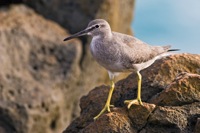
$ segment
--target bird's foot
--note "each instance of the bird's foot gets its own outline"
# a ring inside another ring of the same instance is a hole
[[[127,106],[128,110],[133,104],[139,105],[143,105],[142,101],[140,100],[142,99],[136,99],[132,100],[126,100],[123,102],[129,106]]]
[[[112,105],[108,105],[111,107],[109,108],[114,108],[116,106]]]
[[[107,111],[108,112],[112,112],[110,110],[110,106],[112,108],[115,106],[113,105],[106,104],[104,107],[97,116],[94,117],[94,121],[95,120],[100,117],[103,113]]]

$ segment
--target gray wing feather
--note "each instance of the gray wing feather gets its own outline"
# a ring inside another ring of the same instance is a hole
[[[121,48],[121,49],[123,53],[121,53],[123,59],[128,61],[132,64],[139,64],[147,61],[154,58],[155,57],[159,55],[168,51],[171,46],[170,45],[166,46],[151,46],[132,36],[127,35],[119,33],[113,32],[114,36],[118,36],[116,41],[120,44]]]

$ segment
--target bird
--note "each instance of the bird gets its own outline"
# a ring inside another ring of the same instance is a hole
[[[142,76],[140,73],[140,71],[148,67],[154,63],[158,59],[168,55],[169,51],[176,51],[180,49],[170,49],[172,45],[158,46],[153,46],[146,43],[140,40],[133,36],[120,33],[112,31],[110,25],[106,20],[102,19],[95,19],[90,21],[88,25],[85,29],[70,36],[62,40],[65,41],[78,37],[86,35],[93,36],[90,45],[90,51],[94,59],[102,66],[108,71],[110,82],[110,88],[105,106],[103,108],[94,118],[94,120],[98,119],[100,116],[106,112],[111,112],[110,109],[111,106],[110,103],[115,86],[114,79],[119,73],[128,72],[133,72],[137,73],[138,81],[137,98],[132,100],[125,100],[124,102],[127,106],[128,110],[133,104],[143,105],[141,98],[141,94]]]

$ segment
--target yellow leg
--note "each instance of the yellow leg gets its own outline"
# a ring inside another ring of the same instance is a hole
[[[140,71],[137,71],[138,79],[138,88],[137,99],[131,100],[125,100],[124,103],[129,105],[127,106],[129,110],[129,108],[130,108],[132,104],[136,104],[143,105],[141,99],[141,89],[142,77],[140,73],[138,72]]]
[[[143,105],[141,99],[141,90],[142,78],[141,74],[138,72],[137,71],[138,77],[138,91],[137,98],[140,105]]]
[[[99,114],[95,117],[94,116],[94,120],[95,120],[99,117],[106,111],[110,112],[110,103],[113,91],[114,91],[114,85],[115,87],[114,81],[111,80],[111,86],[108,96],[106,103],[104,107]]]

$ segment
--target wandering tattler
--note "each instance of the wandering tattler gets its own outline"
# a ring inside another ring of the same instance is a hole
[[[100,65],[107,69],[111,83],[111,86],[106,103],[104,107],[98,115],[93,119],[97,119],[100,116],[106,111],[110,112],[110,103],[115,84],[114,83],[114,78],[118,73],[123,72],[136,72],[138,76],[138,86],[137,99],[131,100],[125,100],[125,103],[128,104],[127,108],[130,108],[132,104],[136,104],[143,105],[141,99],[141,87],[142,77],[140,71],[148,67],[152,64],[159,58],[164,56],[167,52],[171,51],[175,51],[178,49],[170,49],[171,45],[165,46],[151,46],[147,44],[132,36],[127,35],[116,32],[112,32],[110,26],[106,20],[100,19],[95,19],[88,24],[87,28],[79,32],[64,39],[66,41],[71,39],[77,37],[85,35],[90,35],[93,37],[90,45],[90,49],[93,56]]]

